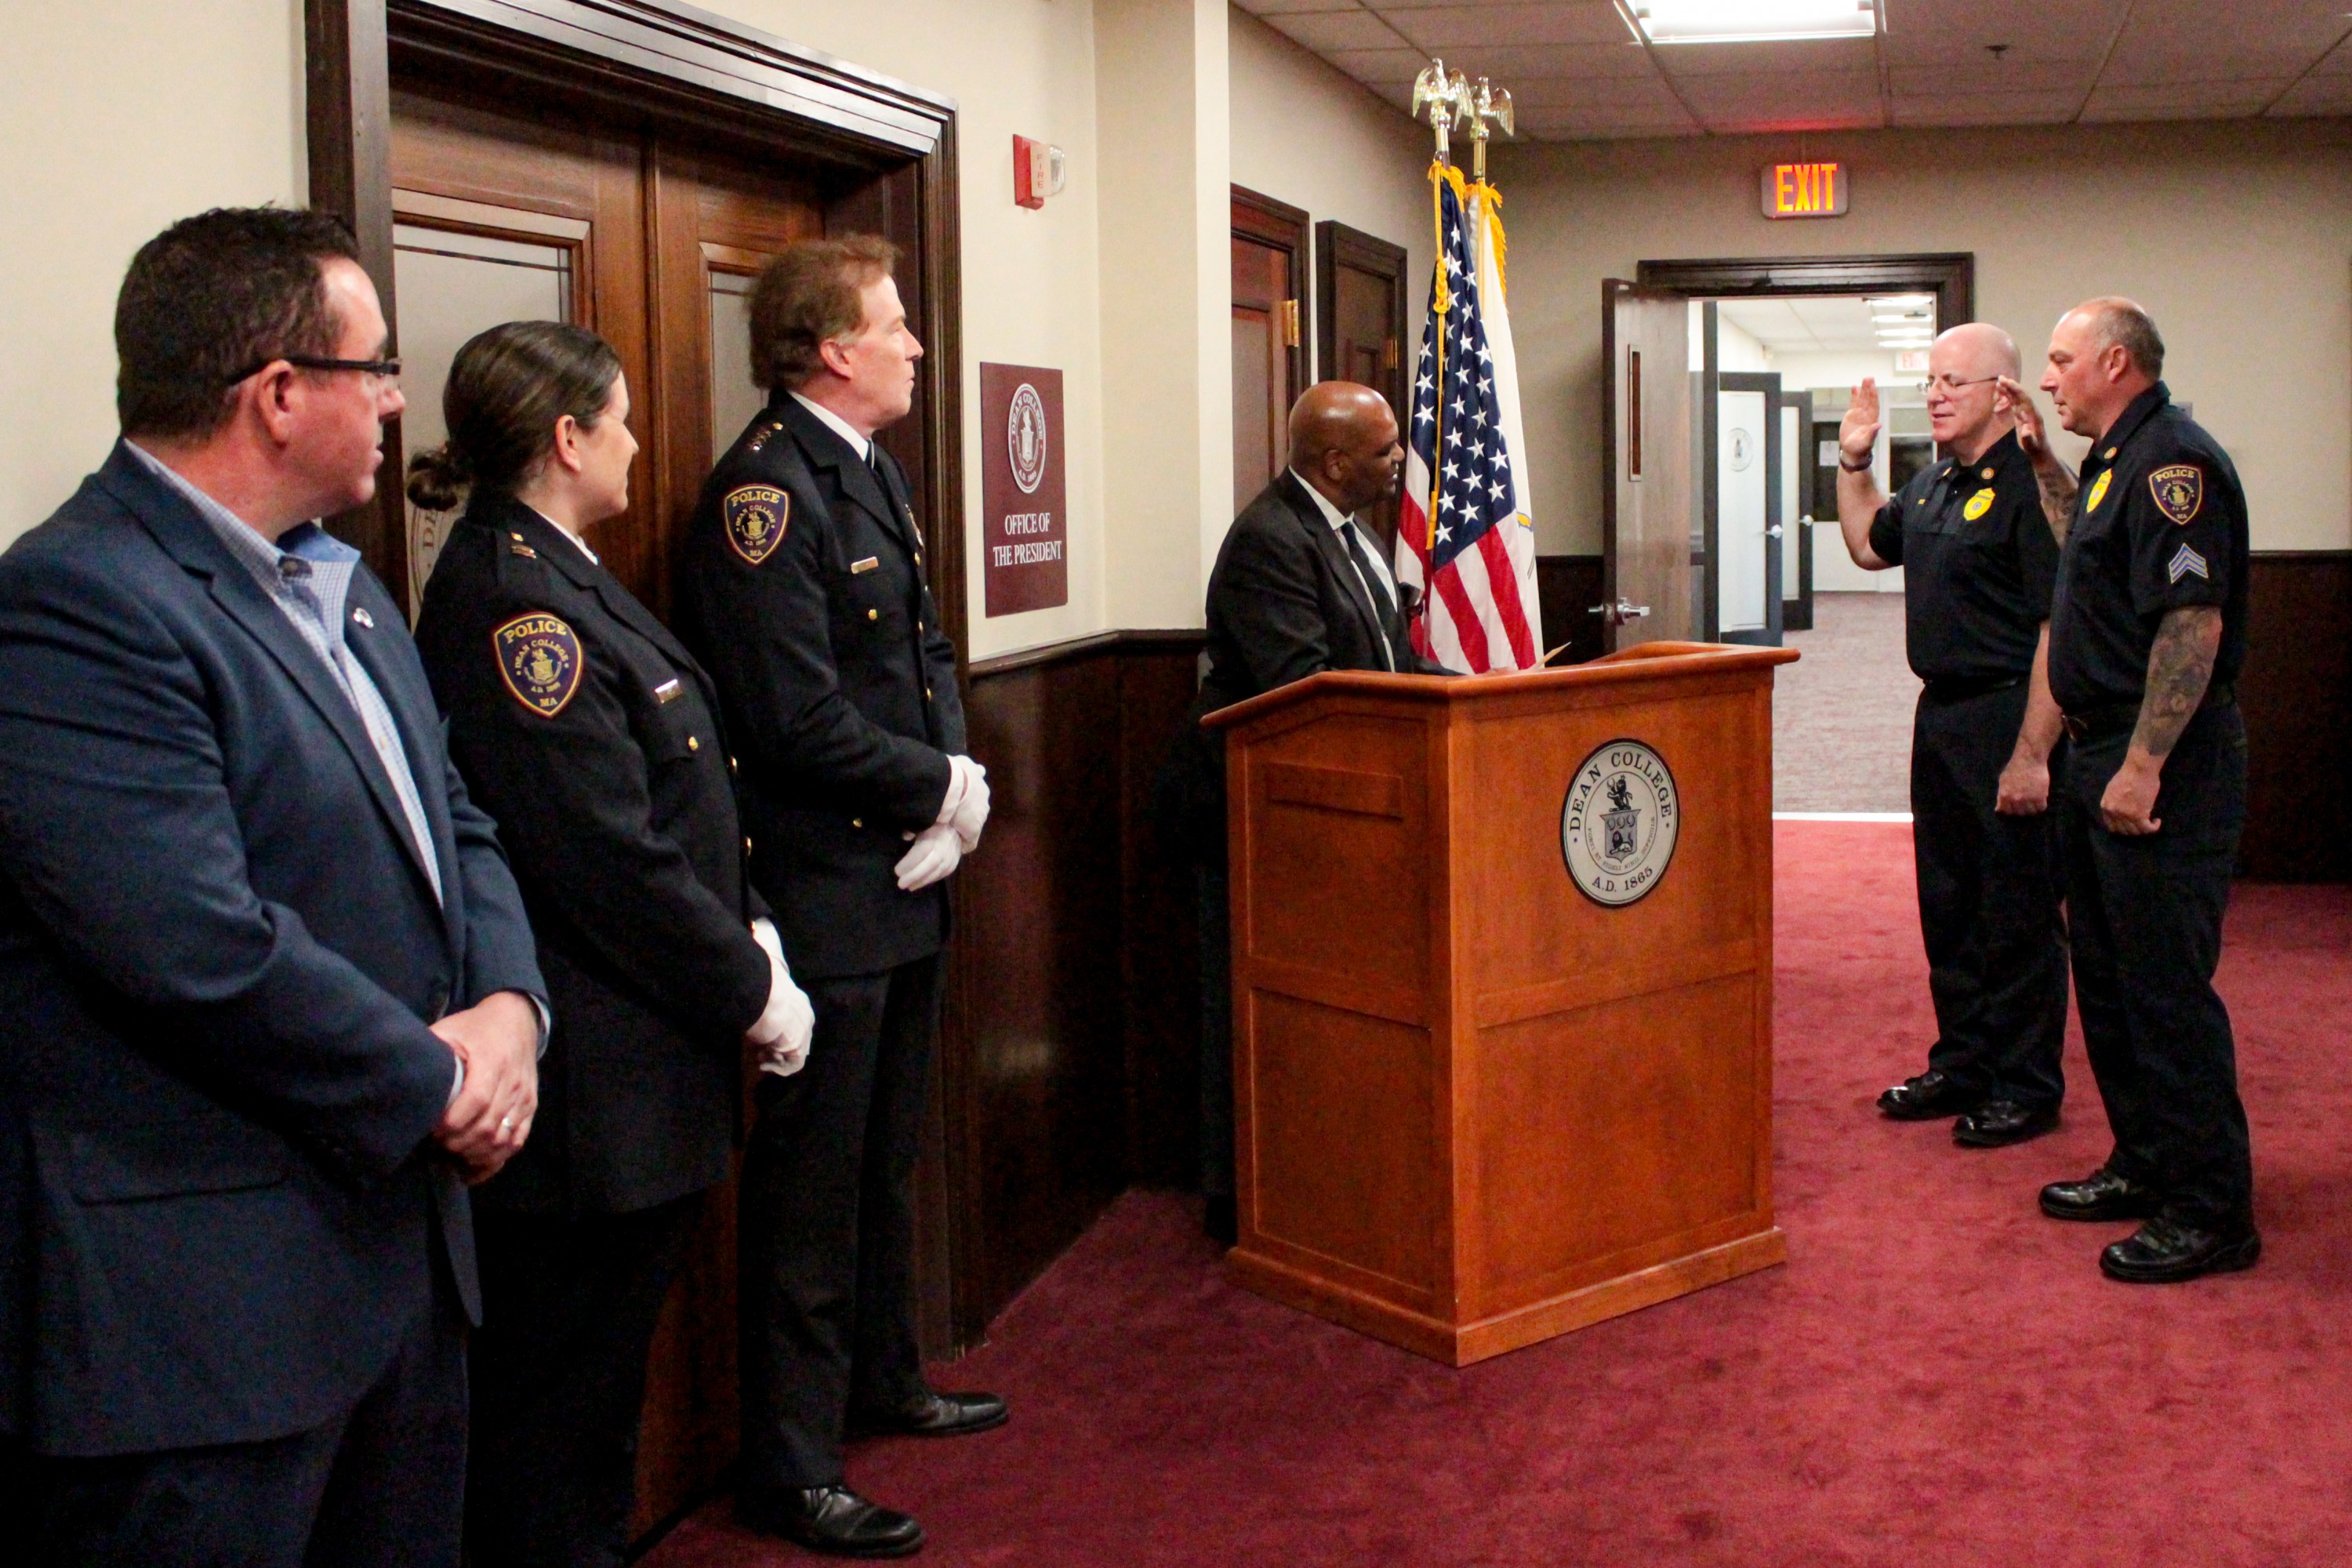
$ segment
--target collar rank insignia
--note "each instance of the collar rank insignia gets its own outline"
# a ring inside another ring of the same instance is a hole
[[[722,500],[722,515],[727,542],[746,563],[757,566],[771,555],[783,538],[789,516],[790,496],[781,489],[761,485],[746,485],[729,491]]]
[[[2158,468],[2149,475],[2149,486],[2157,505],[2166,517],[2178,525],[2186,526],[2195,518],[2201,507],[2202,494],[2202,472],[2198,467],[2187,463]]]
[[[1984,516],[1992,507],[1996,493],[1990,488],[1978,490],[1962,508],[1962,516],[1969,521],[1975,521]]]
[[[2184,542],[2168,563],[2168,569],[2169,581],[2177,584],[2185,575],[2193,574],[2202,579],[2210,580],[2207,563],[2200,553]]]
[[[2085,513],[2095,511],[2103,500],[2109,489],[2113,469],[2101,471],[2093,484],[2084,505]]]
[[[551,615],[535,612],[514,617],[497,627],[492,635],[500,676],[510,693],[530,712],[549,720],[561,713],[576,693],[582,679],[583,651],[577,636],[563,620]]]

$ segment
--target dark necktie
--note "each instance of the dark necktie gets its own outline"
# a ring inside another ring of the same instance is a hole
[[[1393,645],[1395,607],[1387,592],[1383,579],[1364,545],[1360,531],[1351,521],[1343,523],[1341,529],[1373,606],[1381,634],[1381,651],[1386,668],[1392,671],[1396,668]]]

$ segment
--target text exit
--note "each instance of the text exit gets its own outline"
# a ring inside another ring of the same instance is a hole
[[[1774,164],[1764,169],[1761,181],[1762,214],[1771,219],[1829,217],[1845,215],[1848,207],[1849,176],[1840,162],[1814,162]]]

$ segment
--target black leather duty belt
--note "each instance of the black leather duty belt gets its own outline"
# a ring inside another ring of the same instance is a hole
[[[2141,700],[2109,704],[2063,717],[2068,736],[2077,741],[2130,731],[2136,726],[2141,708]],[[2199,712],[2221,710],[2234,705],[2236,700],[2233,683],[2223,681],[2211,683],[2200,703]]]
[[[1958,700],[2015,688],[2024,683],[2026,678],[2023,674],[2000,677],[1975,678],[1929,678],[1923,681],[1927,695],[1939,701]]]

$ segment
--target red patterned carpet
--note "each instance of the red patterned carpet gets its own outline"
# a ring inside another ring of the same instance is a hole
[[[1790,1264],[1456,1373],[1231,1289],[1182,1199],[1130,1194],[1003,1317],[992,1344],[940,1377],[1010,1394],[1015,1419],[1001,1432],[955,1443],[882,1442],[852,1452],[852,1483],[924,1519],[933,1564],[1154,1568],[1223,1564],[1622,1565],[2027,1564],[2038,1568],[2320,1564],[2352,1561],[2352,889],[2243,886],[2232,906],[2221,984],[2235,1016],[2268,1254],[2253,1272],[2172,1288],[2125,1288],[2096,1275],[2095,1249],[2129,1226],[2062,1226],[2034,1212],[2037,1184],[2089,1171],[2105,1154],[2105,1121],[2075,1042],[2064,1130],[2032,1145],[1989,1153],[1955,1150],[1942,1124],[1895,1126],[1870,1110],[1875,1090],[1916,1068],[1932,1029],[1914,913],[1906,826],[1791,823],[1779,828],[1778,1185]],[[658,1568],[730,1568],[807,1559],[735,1528],[724,1500],[681,1525],[647,1561]]]

